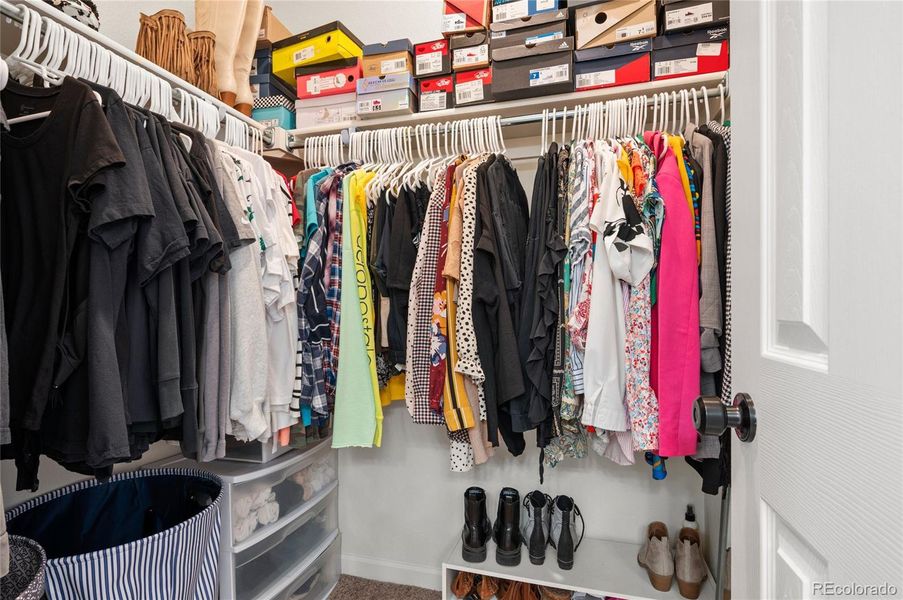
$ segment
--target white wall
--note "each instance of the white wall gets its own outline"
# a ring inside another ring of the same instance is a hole
[[[451,473],[448,469],[448,448],[445,434],[437,427],[412,424],[404,405],[395,404],[386,410],[382,449],[340,449],[340,522],[343,538],[343,571],[351,574],[439,589],[441,564],[460,535],[463,516],[463,491],[470,485],[480,485],[488,492],[490,517],[494,520],[498,493],[505,486],[513,486],[523,494],[538,488],[551,495],[572,495],[584,515],[587,536],[639,543],[650,520],[663,520],[675,535],[681,524],[686,503],[694,503],[702,530],[706,528],[699,476],[681,459],[667,461],[669,473],[665,481],[653,481],[647,464],[620,467],[591,453],[584,461],[569,460],[545,472],[545,486],[539,487],[538,450],[532,447],[532,434],[528,434],[528,451],[513,459],[502,446],[490,462],[468,473]]]
[[[290,31],[298,33],[331,21],[340,20],[364,43],[373,43],[402,38],[409,38],[416,43],[440,38],[442,0],[264,0],[266,4],[272,6],[274,13]],[[149,1],[129,2],[122,0],[96,0],[100,15],[101,32],[129,48],[134,48],[139,26],[139,12],[150,14],[166,8],[179,10],[184,14],[189,27],[194,28],[194,2],[187,0]],[[218,0],[222,2],[231,2],[235,0]]]
[[[469,485],[481,485],[488,491],[490,513],[494,513],[498,491],[504,486],[513,486],[525,493],[538,487],[538,451],[533,447],[516,460],[501,447],[490,463],[466,474],[449,473],[446,436],[439,428],[412,424],[404,406],[396,404],[386,409],[383,448],[340,450],[340,520],[343,537],[343,570],[347,573],[435,588],[439,588],[441,563],[458,537],[462,522],[462,494]],[[649,520],[664,520],[675,534],[681,523],[686,503],[694,503],[702,531],[718,503],[704,503],[700,477],[680,459],[668,461],[669,476],[663,481],[652,481],[649,466],[620,467],[591,453],[585,461],[569,460],[555,469],[546,469],[545,493],[572,495],[585,515],[586,536],[640,542]],[[408,36],[414,43],[439,37],[440,0],[379,1],[303,1],[269,0],[277,16],[293,31],[301,31],[339,18],[366,43]],[[189,26],[193,26],[193,3],[183,0],[127,2],[116,0],[98,0],[102,32],[133,49],[138,27],[138,12],[150,14],[166,7],[185,12]],[[45,459],[42,469],[42,492],[78,479]],[[31,495],[13,492],[15,479],[13,463],[4,460],[2,483],[7,506]],[[521,178],[529,192],[535,159],[517,160]],[[520,156],[537,145],[535,138],[519,144],[509,141],[509,148],[520,146],[516,151]],[[156,445],[153,460],[174,452],[173,446]],[[710,519],[714,540],[717,518]]]

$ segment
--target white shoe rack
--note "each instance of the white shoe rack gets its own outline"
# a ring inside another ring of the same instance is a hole
[[[443,600],[459,600],[451,591],[452,582],[459,571],[467,571],[475,574],[586,593],[601,599],[608,596],[625,600],[682,600],[675,580],[669,592],[659,592],[653,588],[644,569],[638,565],[636,557],[640,549],[639,544],[593,539],[584,539],[575,555],[575,564],[572,570],[563,570],[558,567],[555,550],[548,546],[544,565],[534,565],[530,563],[526,548],[522,548],[521,562],[518,566],[508,567],[497,564],[495,556],[495,545],[490,540],[486,560],[481,563],[469,563],[462,560],[462,543],[459,539],[443,564]],[[703,585],[699,600],[715,600],[715,586],[710,573]]]

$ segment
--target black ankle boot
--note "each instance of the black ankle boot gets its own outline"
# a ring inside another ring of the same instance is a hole
[[[556,549],[558,564],[561,569],[566,570],[573,568],[574,560],[574,555],[582,540],[585,527],[581,513],[571,497],[563,496],[558,496],[552,502],[550,533],[550,544]],[[576,517],[580,517],[582,527],[579,539],[576,532]]]
[[[465,519],[462,535],[462,559],[468,562],[484,562],[487,554],[487,543],[491,534],[491,523],[488,517],[486,507],[486,495],[484,489],[477,487],[469,487],[464,494],[464,507]]]
[[[528,547],[528,556],[532,564],[540,565],[544,563],[550,528],[550,513],[552,498],[537,489],[526,495],[523,502],[524,509],[521,516],[521,530],[523,543]]]
[[[498,505],[497,518],[494,527],[493,537],[496,544],[496,557],[498,565],[509,566],[517,566],[520,562],[521,554],[520,507],[520,497],[516,489],[506,487],[500,492]]]

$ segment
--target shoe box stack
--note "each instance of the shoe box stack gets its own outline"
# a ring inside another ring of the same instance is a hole
[[[611,0],[606,2],[594,2],[573,8],[576,43],[575,87],[579,91],[590,90],[650,81],[652,40],[657,34],[656,0]]]
[[[562,0],[445,0],[442,31],[445,39],[419,44],[415,47],[416,75],[420,80],[422,110],[439,110],[456,106],[466,106],[502,100],[537,96],[572,91],[573,40],[568,35],[568,16]]]
[[[653,41],[652,62],[652,77],[657,80],[722,71],[729,68],[729,2],[725,0],[661,0],[660,17],[660,36]]]
[[[252,78],[261,99],[254,107],[280,114],[261,113],[261,117],[276,119],[283,126],[294,125],[301,128],[368,118],[434,111],[493,102],[596,89],[725,70],[729,67],[728,31],[729,0],[449,0],[443,0],[442,38],[414,44],[408,38],[364,45],[338,20],[299,34],[265,42],[257,54]],[[286,114],[294,101],[294,124]],[[261,29],[274,30],[274,24]]]
[[[384,43],[370,44],[363,47],[362,69],[363,75],[357,82],[357,98],[356,113],[362,119],[384,116],[411,114],[417,110],[417,90],[414,77],[413,45],[409,39],[398,39]]]
[[[728,37],[729,1],[725,0],[609,0],[601,2],[588,2],[571,8],[576,40],[575,89],[581,91],[726,70],[729,66],[727,41]]]
[[[569,35],[568,11],[553,0],[517,0],[511,1],[495,0],[491,28],[491,55],[495,98],[499,100],[508,100],[570,92],[574,90],[574,38]]]
[[[295,125],[294,103],[296,99],[293,87],[275,76],[273,72],[273,44],[291,35],[290,31],[283,25],[273,13],[270,6],[265,7],[256,48],[249,75],[253,97],[252,118],[268,126],[281,127],[285,129],[293,129]]]
[[[355,119],[356,95],[357,80],[361,77],[361,61],[363,45],[353,33],[338,20],[283,39],[273,44],[272,61],[272,71],[276,79],[290,87],[296,97],[293,107],[296,127],[303,128]]]

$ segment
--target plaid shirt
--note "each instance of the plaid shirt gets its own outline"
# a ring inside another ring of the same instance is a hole
[[[328,262],[325,283],[326,292],[325,301],[326,314],[331,333],[326,344],[325,359],[325,374],[326,392],[330,405],[334,405],[336,380],[339,360],[339,344],[341,309],[342,252],[343,202],[344,197],[343,184],[346,170],[339,166],[334,174],[325,180],[321,188],[328,196],[329,230],[330,245],[327,251]]]
[[[311,406],[314,412],[324,415],[328,414],[328,402],[325,386],[325,350],[324,345],[330,336],[329,322],[324,309],[326,304],[322,273],[326,256],[325,249],[326,226],[325,222],[327,199],[325,195],[317,194],[317,208],[318,220],[324,224],[316,229],[309,241],[301,272],[301,281],[297,296],[297,303],[299,315],[299,341],[296,356],[296,373],[292,407],[300,411],[300,405]]]

